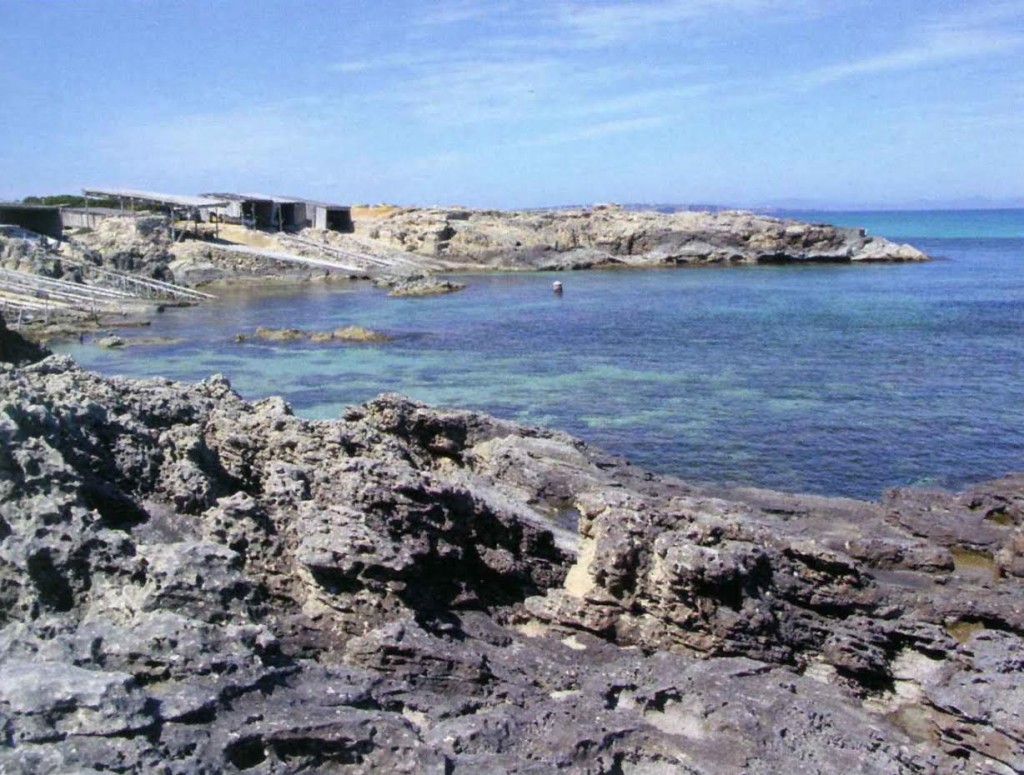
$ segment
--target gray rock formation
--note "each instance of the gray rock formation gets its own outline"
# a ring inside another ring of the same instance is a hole
[[[590,209],[518,212],[428,208],[400,208],[356,223],[357,233],[387,245],[421,255],[499,268],[574,269],[621,264],[637,266],[818,261],[902,261],[925,260],[927,256],[909,245],[899,245],[880,237],[869,236],[863,230],[797,222],[736,211],[714,213],[694,212],[664,213],[628,210],[606,205]]]
[[[449,280],[443,280],[415,275],[407,279],[382,278],[374,282],[376,286],[389,288],[389,297],[422,297],[444,295],[457,292],[466,289],[466,284]]]
[[[16,365],[24,365],[36,362],[50,354],[49,349],[27,340],[16,332],[9,329],[2,313],[0,313],[0,363],[4,363]]]
[[[384,395],[332,422],[297,419],[281,399],[243,402],[221,376],[196,384],[99,378],[54,355],[27,367],[0,366],[0,772],[144,772],[685,773],[1013,773],[1024,768],[1024,697],[1018,685],[1024,630],[1020,582],[1023,479],[1015,476],[956,495],[898,490],[876,504],[749,490],[712,490],[645,473],[561,434]]]

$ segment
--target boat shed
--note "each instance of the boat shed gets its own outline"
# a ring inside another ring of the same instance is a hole
[[[240,223],[251,228],[289,230],[298,230],[306,227],[343,232],[354,231],[350,207],[297,197],[261,194],[209,193],[203,196],[226,201],[226,205],[213,211],[226,221]]]
[[[123,215],[122,211],[113,208],[93,207],[61,207],[61,216],[64,228],[87,228],[94,229],[103,219]]]
[[[108,199],[113,198],[120,200],[122,211],[126,200],[133,211],[137,202],[149,208],[165,212],[172,218],[172,239],[175,219],[193,220],[197,223],[205,219],[204,215],[216,208],[225,205],[224,201],[206,197],[188,196],[130,189],[109,189],[91,188],[82,190],[86,199],[93,197]]]
[[[354,229],[351,213],[351,207],[335,204],[312,200],[296,200],[304,204],[305,214],[305,225],[313,228],[347,233],[351,233]]]
[[[310,225],[313,217],[311,208],[306,200],[300,198],[274,195],[246,193],[211,193],[204,196],[226,200],[228,205],[215,211],[218,217],[254,228],[275,228],[281,230],[298,230]]]
[[[225,203],[211,211],[216,217],[226,222],[239,223],[251,228],[267,229],[280,226],[277,205],[273,197],[259,195],[228,193],[210,193],[203,196],[220,200]]]
[[[0,203],[0,224],[18,226],[24,229],[58,239],[62,238],[62,223],[60,210],[58,206],[36,205],[31,205],[16,203]]]
[[[307,224],[306,214],[307,210],[306,203],[301,200],[282,197],[275,197],[274,200],[279,209],[279,218],[283,229],[299,229],[304,228]]]

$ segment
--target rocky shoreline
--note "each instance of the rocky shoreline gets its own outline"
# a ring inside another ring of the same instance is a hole
[[[1024,642],[1024,475],[1009,476],[956,494],[897,489],[874,503],[751,490],[719,490],[652,475],[559,433],[384,395],[332,421],[300,420],[280,398],[244,402],[219,375],[197,384],[103,378],[26,344],[0,326],[0,472],[0,772],[117,772],[716,773],[1012,773],[1024,770],[1024,696],[1018,688]]]
[[[465,265],[495,269],[568,270],[615,266],[666,266],[804,262],[915,261],[929,258],[916,248],[865,234],[865,230],[781,219],[740,211],[666,213],[630,210],[613,205],[589,208],[543,211],[487,211],[456,208],[393,208],[370,218],[355,218],[357,234],[396,249]]]
[[[463,284],[435,277],[438,273],[489,271],[554,271],[622,267],[692,266],[798,262],[920,261],[929,258],[917,249],[868,235],[862,230],[796,222],[742,212],[684,212],[672,214],[629,210],[614,205],[582,209],[542,211],[487,211],[456,208],[377,207],[353,209],[353,234],[307,229],[298,234],[247,231],[237,226],[217,237],[208,229],[201,238],[175,239],[166,217],[109,217],[92,230],[79,230],[63,241],[0,235],[0,269],[85,285],[93,268],[191,288],[221,289],[274,283],[371,280],[395,297],[433,296],[462,290]],[[137,299],[100,311],[74,307],[30,316],[32,336],[42,339],[143,321],[160,307]],[[0,305],[3,300],[3,281],[0,277]]]

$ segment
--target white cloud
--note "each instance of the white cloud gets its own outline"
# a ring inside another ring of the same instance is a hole
[[[525,147],[581,142],[598,139],[613,135],[628,134],[662,127],[668,122],[668,118],[664,116],[649,116],[642,117],[614,120],[585,125],[559,132],[554,132],[528,138],[509,145]]]
[[[412,47],[407,50],[375,55],[371,58],[356,59],[337,62],[327,66],[327,71],[350,74],[366,73],[372,71],[423,69],[448,61],[452,56],[425,48]]]
[[[689,26],[704,20],[717,20],[740,15],[757,17],[761,22],[767,18],[784,19],[816,13],[823,3],[810,0],[645,0],[639,2],[605,4],[584,0],[559,5],[557,22],[574,36],[581,44],[604,45],[636,39],[652,34],[664,33],[667,27]]]
[[[974,8],[933,21],[920,28],[904,46],[858,59],[823,67],[804,75],[801,79],[805,86],[822,86],[857,77],[875,75],[891,72],[916,70],[972,60],[983,60],[1024,50],[1024,33],[1018,32],[1022,26],[1022,8],[1018,5],[998,4],[986,9]],[[1007,28],[1010,19],[1015,19],[1018,23]]]
[[[538,59],[530,61],[471,59],[454,59],[408,74],[396,83],[378,92],[373,99],[378,103],[397,104],[415,120],[439,126],[469,125],[485,122],[520,120],[549,89],[557,66],[552,60]]]
[[[187,191],[194,193],[192,185],[204,180],[226,188],[272,186],[279,180],[298,169],[316,170],[337,154],[335,147],[345,147],[346,126],[344,113],[333,104],[310,98],[195,113],[154,117],[122,116],[106,132],[96,135],[93,155],[112,176],[140,186],[174,186],[179,178],[190,181]]]
[[[487,2],[480,2],[476,0],[447,0],[443,2],[436,2],[426,5],[421,14],[417,19],[417,23],[427,25],[441,25],[458,24],[503,16],[509,14],[514,14],[519,11],[514,4],[509,2],[495,2],[491,0]]]

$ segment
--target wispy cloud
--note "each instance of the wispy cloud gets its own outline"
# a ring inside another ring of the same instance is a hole
[[[972,60],[984,60],[1024,50],[1024,9],[1018,4],[1000,4],[992,7],[968,10],[935,20],[923,26],[903,45],[888,51],[820,68],[804,75],[801,79],[805,86],[822,86],[849,79],[892,72],[917,70]],[[1008,26],[1007,21],[1017,22]]]
[[[716,23],[743,14],[747,21],[767,22],[818,13],[836,0],[640,0],[626,4],[579,0],[505,2],[505,13],[497,13],[494,5],[462,0],[426,5],[409,21],[410,34],[385,53],[359,56],[333,64],[332,71],[363,78],[358,100],[427,127],[445,128],[504,124],[506,128],[587,124],[597,118],[627,128],[645,126],[650,117],[724,91],[735,93],[736,75],[721,72],[718,61],[678,56],[678,26],[700,23],[708,35],[722,35]],[[599,48],[606,43],[644,40],[657,35],[666,46],[652,46],[643,57],[630,57],[619,53],[609,60]],[[452,46],[422,45],[416,30],[446,26],[448,35],[460,30],[468,31]]]
[[[456,59],[446,62],[435,62],[433,66],[409,73],[399,82],[374,96],[375,101],[399,105],[406,114],[418,121],[440,126],[461,125],[500,121],[515,121],[522,118],[550,89],[557,63],[546,59],[528,61],[473,59]]]
[[[446,0],[442,2],[435,2],[425,6],[421,14],[417,17],[416,22],[420,24],[431,25],[443,25],[456,24],[493,18],[516,13],[518,9],[510,2],[497,2],[493,0],[485,3],[474,0]]]
[[[116,118],[106,131],[97,136],[93,152],[112,173],[137,179],[168,178],[178,174],[193,175],[198,179],[216,174],[222,184],[280,175],[284,159],[289,169],[307,166],[314,169],[332,151],[328,138],[341,147],[347,131],[344,114],[331,104],[314,97],[167,116],[125,116]]]
[[[451,60],[451,55],[431,51],[430,49],[413,47],[407,50],[394,52],[386,54],[376,54],[372,57],[355,59],[336,62],[328,65],[326,69],[331,72],[347,74],[358,74],[376,71],[419,69],[427,68]]]
[[[790,18],[816,12],[822,3],[809,0],[645,0],[638,2],[607,4],[584,0],[558,6],[556,21],[579,42],[592,45],[604,45],[642,38],[652,34],[663,34],[667,28],[688,26],[698,22],[739,16],[756,17],[762,22],[767,18]]]
[[[669,120],[667,116],[648,116],[634,118],[605,121],[577,127],[563,131],[538,135],[510,144],[511,146],[531,147],[579,142],[598,139],[614,135],[631,134],[642,131],[661,128],[666,125]]]

